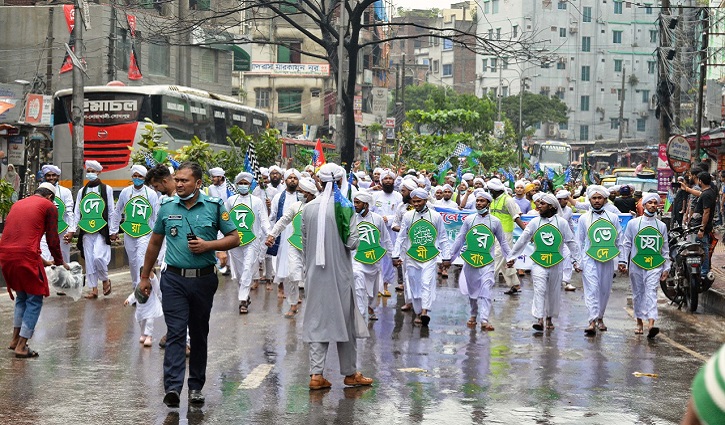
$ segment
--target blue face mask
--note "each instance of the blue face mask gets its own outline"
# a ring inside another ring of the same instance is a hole
[[[236,186],[240,194],[244,195],[248,194],[250,189],[250,185],[245,185],[241,184]]]
[[[482,209],[477,209],[477,213],[481,215],[483,215],[487,213],[488,213],[489,209],[488,208],[484,208]]]
[[[189,200],[193,198],[197,191],[196,188],[195,190],[190,193],[190,194],[185,197],[183,197],[179,196],[180,200],[184,201]]]
[[[651,213],[647,210],[645,208],[644,213],[645,215],[649,217],[653,217],[655,215],[656,211],[655,212],[651,212]]]
[[[146,179],[140,178],[132,178],[133,185],[136,187],[140,187],[144,184],[145,180]]]
[[[98,176],[97,173],[95,173],[87,172],[85,176],[87,180],[92,181],[93,181],[97,180]]]

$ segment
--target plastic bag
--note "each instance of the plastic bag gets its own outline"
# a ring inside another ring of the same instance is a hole
[[[46,273],[48,277],[51,292],[56,291],[54,292],[64,293],[75,301],[81,298],[83,286],[83,272],[82,267],[77,261],[69,263],[70,270],[66,270],[64,267],[52,266],[46,267]]]

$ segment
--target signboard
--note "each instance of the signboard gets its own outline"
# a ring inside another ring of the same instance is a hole
[[[14,136],[7,139],[7,159],[9,164],[20,165],[25,165],[25,154],[24,137],[18,136]]]
[[[667,160],[667,146],[665,143],[661,143],[660,145],[659,143],[658,157],[657,170],[662,169],[669,168]]]
[[[330,73],[329,64],[324,64],[282,63],[260,62],[252,62],[249,74],[256,74],[284,75],[297,76],[327,77]]]
[[[0,83],[0,123],[17,123],[20,118],[24,86],[17,84],[4,84]]]
[[[680,135],[671,137],[667,145],[667,157],[670,168],[676,173],[682,173],[690,169],[692,152],[691,151],[690,145],[684,137]]]
[[[388,98],[388,89],[381,87],[374,87],[371,92],[372,98],[372,112],[380,121],[385,120],[387,116]]]
[[[658,188],[658,192],[666,192],[670,189],[671,185],[672,178],[675,172],[668,168],[667,168],[657,170]]]
[[[26,103],[25,120],[24,118],[25,123],[35,125],[51,125],[51,115],[52,97],[38,94],[28,94]]]
[[[386,119],[384,127],[387,128],[395,128],[396,122],[396,118],[394,117],[388,117]]]
[[[362,112],[362,107],[363,101],[362,96],[357,96],[357,94],[354,98],[353,108],[354,110],[354,121],[357,123],[362,123],[363,119]]]

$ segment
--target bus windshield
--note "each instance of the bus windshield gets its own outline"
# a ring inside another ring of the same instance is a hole
[[[543,163],[547,163],[560,164],[564,166],[568,165],[570,162],[570,148],[565,146],[547,145],[542,145],[540,155],[539,162]]]

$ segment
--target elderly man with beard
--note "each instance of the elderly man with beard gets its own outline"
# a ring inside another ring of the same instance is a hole
[[[69,228],[75,228],[74,205],[74,201],[71,191],[58,183],[61,172],[60,168],[51,164],[47,164],[42,167],[41,173],[43,174],[45,181],[51,184],[55,187],[55,193],[54,202],[58,210],[58,230],[61,241],[61,250],[63,255],[63,259],[66,263],[70,262],[70,242],[63,239]],[[43,235],[40,244],[42,258],[48,262],[52,260],[52,256],[49,249],[45,235]]]
[[[395,173],[389,169],[379,171],[379,176],[382,190],[373,193],[373,206],[372,211],[381,216],[393,244],[397,237],[397,232],[393,232],[392,226],[395,220],[398,209],[403,203],[403,196],[398,192],[394,191]],[[390,252],[387,252],[382,261],[383,290],[381,295],[385,297],[390,297],[389,285],[397,281],[397,271],[392,262]]]
[[[526,225],[520,218],[521,212],[516,202],[506,193],[504,184],[497,178],[492,178],[488,183],[488,189],[492,196],[493,200],[490,207],[490,213],[501,221],[503,232],[510,247],[513,243],[513,236],[514,224],[518,225],[523,230]],[[507,294],[514,294],[520,291],[520,283],[515,269],[506,267],[506,257],[503,256],[499,247],[497,246],[495,254],[496,263],[494,273],[495,279],[498,279],[499,272],[503,275],[506,283],[510,288]]]
[[[302,255],[303,248],[302,244],[301,225],[302,211],[307,204],[316,198],[318,193],[316,184],[314,180],[310,178],[302,178],[299,183],[297,190],[297,197],[298,201],[292,204],[289,208],[285,210],[283,216],[278,220],[270,231],[265,242],[267,246],[272,246],[276,238],[291,224],[293,230],[291,235],[287,240],[291,246],[289,253],[290,272],[288,278],[284,282],[284,294],[290,310],[283,316],[289,319],[294,318],[298,311],[298,305],[300,301],[299,289],[303,284],[304,275]]]
[[[495,244],[494,237],[498,242],[505,257],[509,256],[510,249],[503,232],[500,220],[489,214],[489,206],[493,199],[491,195],[482,189],[477,189],[474,193],[476,201],[476,214],[469,215],[465,220],[452,247],[452,262],[460,255],[465,262],[459,282],[461,293],[468,296],[471,309],[471,316],[467,323],[468,327],[475,327],[478,319],[480,322],[482,331],[493,331],[494,327],[488,322],[492,299],[491,292],[495,283],[494,274],[494,259],[492,250]]]
[[[288,257],[291,249],[289,239],[293,231],[292,226],[287,225],[284,230],[271,247],[269,247],[267,253],[276,257],[275,277],[274,281],[278,286],[278,298],[284,298],[284,285],[289,276],[290,270]],[[270,215],[270,222],[273,227],[283,215],[285,210],[290,207],[298,200],[296,192],[301,175],[297,169],[287,169],[284,175],[285,185],[285,190],[276,195],[272,201],[272,207]]]
[[[618,215],[610,213],[604,210],[604,205],[607,201],[608,190],[604,187],[597,184],[589,187],[587,193],[591,206],[590,210],[580,217],[575,237],[578,244],[586,255],[582,258],[583,286],[585,294],[585,301],[589,314],[589,324],[585,331],[585,336],[595,336],[597,330],[606,332],[607,328],[603,319],[611,292],[615,267],[615,260],[618,259],[620,272],[624,271],[621,243],[621,235],[622,231]]]
[[[408,257],[405,264],[407,279],[406,288],[407,298],[412,301],[413,309],[416,314],[415,324],[421,324],[427,327],[431,319],[429,315],[436,297],[437,275],[437,256],[442,256],[442,265],[446,270],[450,265],[450,243],[441,215],[427,206],[428,193],[425,189],[417,188],[410,192],[411,202],[414,210],[405,213],[400,224],[400,232],[392,253],[394,264],[397,266],[402,264],[401,256],[404,252]]]
[[[563,245],[566,244],[571,252],[574,269],[579,273],[579,247],[570,228],[559,216],[560,205],[555,196],[547,193],[540,196],[537,205],[539,216],[532,219],[523,231],[513,248],[507,263],[508,267],[512,267],[516,259],[524,250],[527,244],[533,239],[535,250],[530,258],[533,262],[531,273],[534,289],[534,296],[532,306],[532,314],[536,320],[532,327],[538,332],[543,331],[545,325],[548,330],[554,329],[552,318],[558,316],[561,291],[561,286],[563,270]]]

